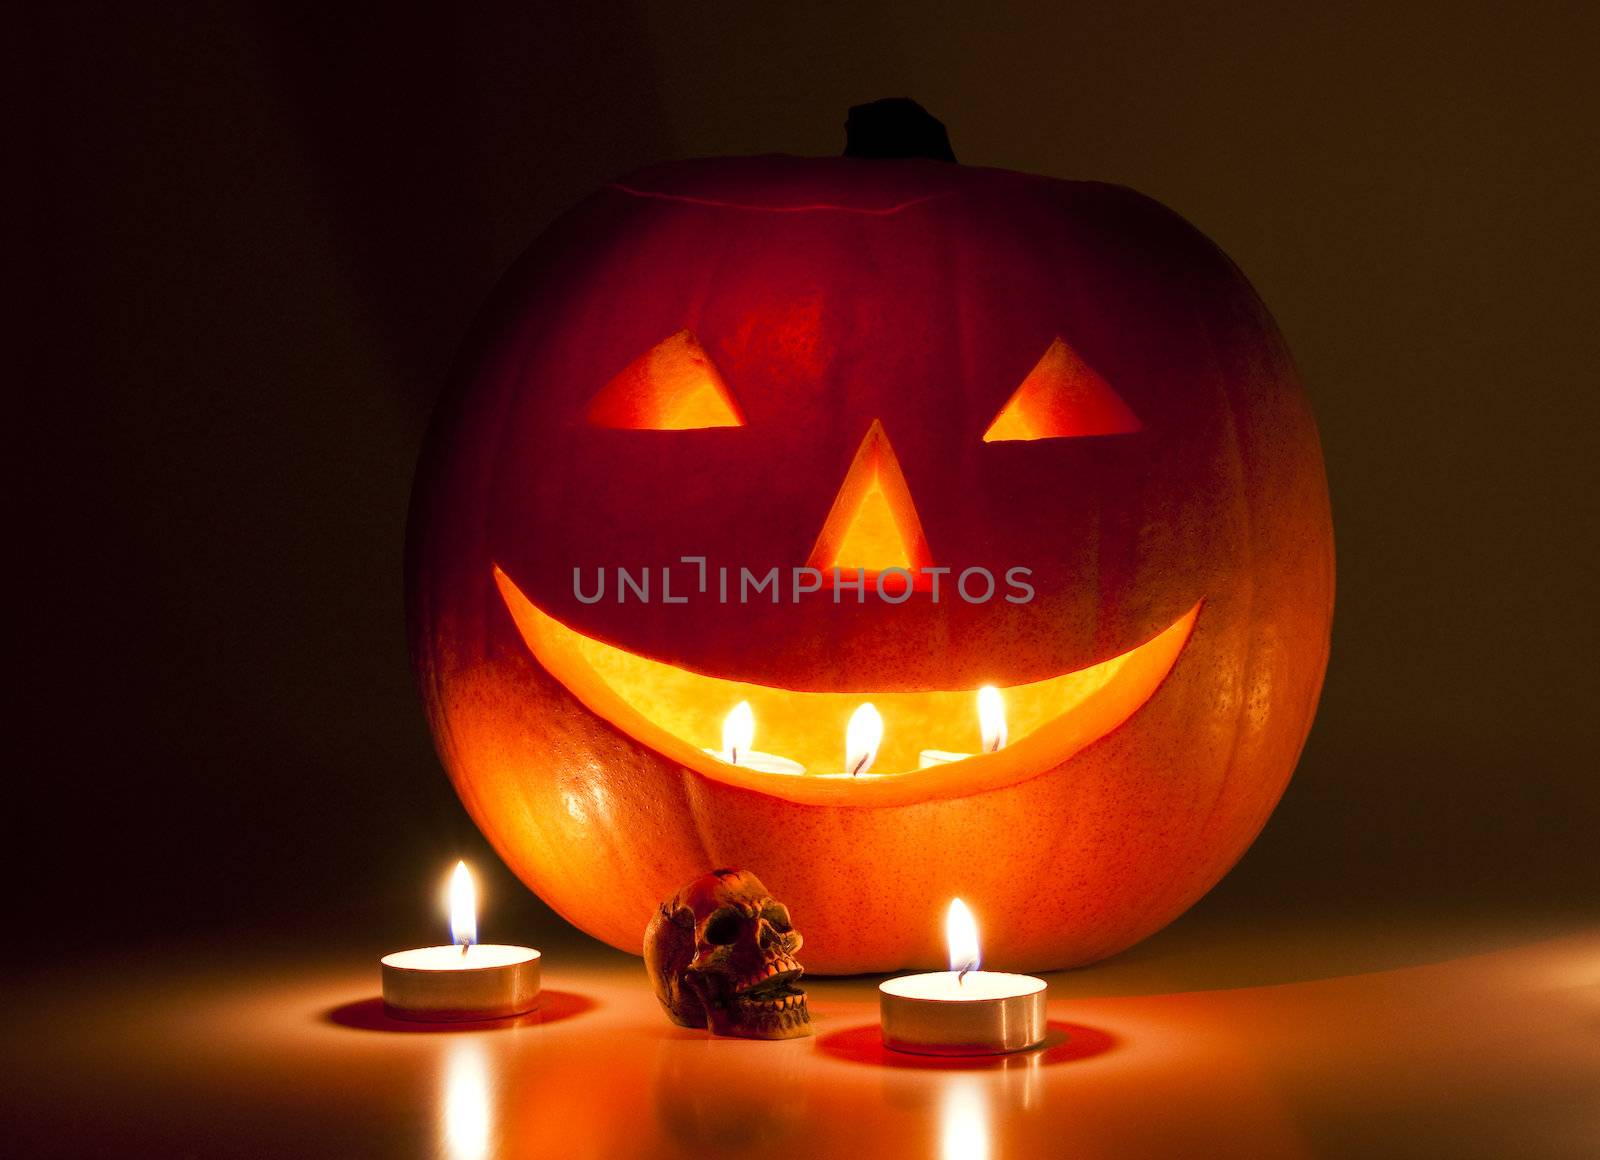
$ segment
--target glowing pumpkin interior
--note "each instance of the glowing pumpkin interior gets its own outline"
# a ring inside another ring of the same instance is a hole
[[[616,375],[591,401],[585,417],[594,426],[628,429],[685,430],[742,426],[746,420],[719,373],[692,333],[686,329],[669,336]]]
[[[947,785],[971,792],[1007,784],[1056,766],[1121,724],[1149,699],[1177,660],[1200,612],[1199,603],[1152,640],[1089,668],[1002,689],[1010,743],[996,752],[980,753],[976,689],[880,693],[870,698],[884,720],[883,738],[867,776],[844,776],[846,728],[853,713],[866,701],[862,694],[790,690],[698,673],[633,653],[574,631],[537,607],[501,569],[495,568],[496,583],[525,643],[540,663],[589,708],[642,743],[708,776],[802,802],[863,801],[936,793]],[[724,719],[741,701],[749,703],[760,726],[756,746],[803,764],[804,775],[772,773],[739,765],[705,751],[716,747]],[[972,756],[919,768],[924,749]]]

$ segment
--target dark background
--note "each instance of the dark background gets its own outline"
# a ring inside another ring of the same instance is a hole
[[[658,159],[746,152],[837,153],[847,106],[882,95],[913,95],[944,119],[963,162],[1130,184],[1176,208],[1235,257],[1275,313],[1301,364],[1322,426],[1341,563],[1333,656],[1319,721],[1286,798],[1253,850],[1199,911],[1244,930],[1277,917],[1600,908],[1600,774],[1594,725],[1596,317],[1595,21],[1587,5],[982,4],[692,5],[641,3],[345,8],[65,5],[37,13],[16,81],[23,115],[22,375],[11,383],[16,600],[8,894],[21,904],[13,932],[71,946],[216,933],[264,941],[348,934],[391,947],[436,934],[435,891],[454,856],[475,858],[491,892],[486,935],[554,924],[484,849],[438,767],[406,666],[399,568],[410,472],[430,408],[470,319],[505,266],[558,213],[605,179]]]

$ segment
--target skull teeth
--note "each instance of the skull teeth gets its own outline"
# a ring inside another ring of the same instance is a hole
[[[791,983],[800,977],[802,970],[798,962],[791,958],[785,957],[773,961],[750,975],[739,980],[735,987],[735,991],[740,994],[760,987],[776,979],[780,980],[779,985]]]
[[[778,1011],[787,1010],[804,1006],[805,1001],[804,993],[797,991],[774,995],[769,998],[740,996],[739,1001],[745,1005]]]

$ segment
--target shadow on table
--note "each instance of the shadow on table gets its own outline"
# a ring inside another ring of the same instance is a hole
[[[543,990],[538,1008],[522,1015],[495,1020],[448,1022],[425,1022],[397,1019],[387,1013],[380,997],[372,997],[339,1005],[323,1012],[322,1021],[341,1027],[365,1031],[423,1034],[431,1033],[488,1031],[556,1023],[587,1013],[597,1006],[593,999],[571,992]]]
[[[817,1048],[826,1054],[852,1062],[882,1067],[927,1070],[1004,1070],[1009,1068],[1047,1066],[1091,1058],[1112,1050],[1119,1042],[1112,1034],[1098,1028],[1050,1020],[1045,1041],[1033,1050],[996,1055],[950,1056],[919,1055],[894,1051],[885,1047],[878,1024],[861,1025],[826,1034],[817,1039]]]

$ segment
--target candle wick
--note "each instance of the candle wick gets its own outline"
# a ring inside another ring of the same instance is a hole
[[[465,957],[471,944],[469,938],[463,937],[461,941],[461,952],[463,957]]]
[[[854,777],[860,774],[870,761],[872,755],[869,753],[864,753],[858,759],[855,764],[851,769],[851,776]]]
[[[735,765],[739,764],[739,752],[736,746],[730,749],[730,763]]]
[[[971,962],[962,967],[958,974],[958,986],[964,985],[964,979],[966,974],[973,969]]]

